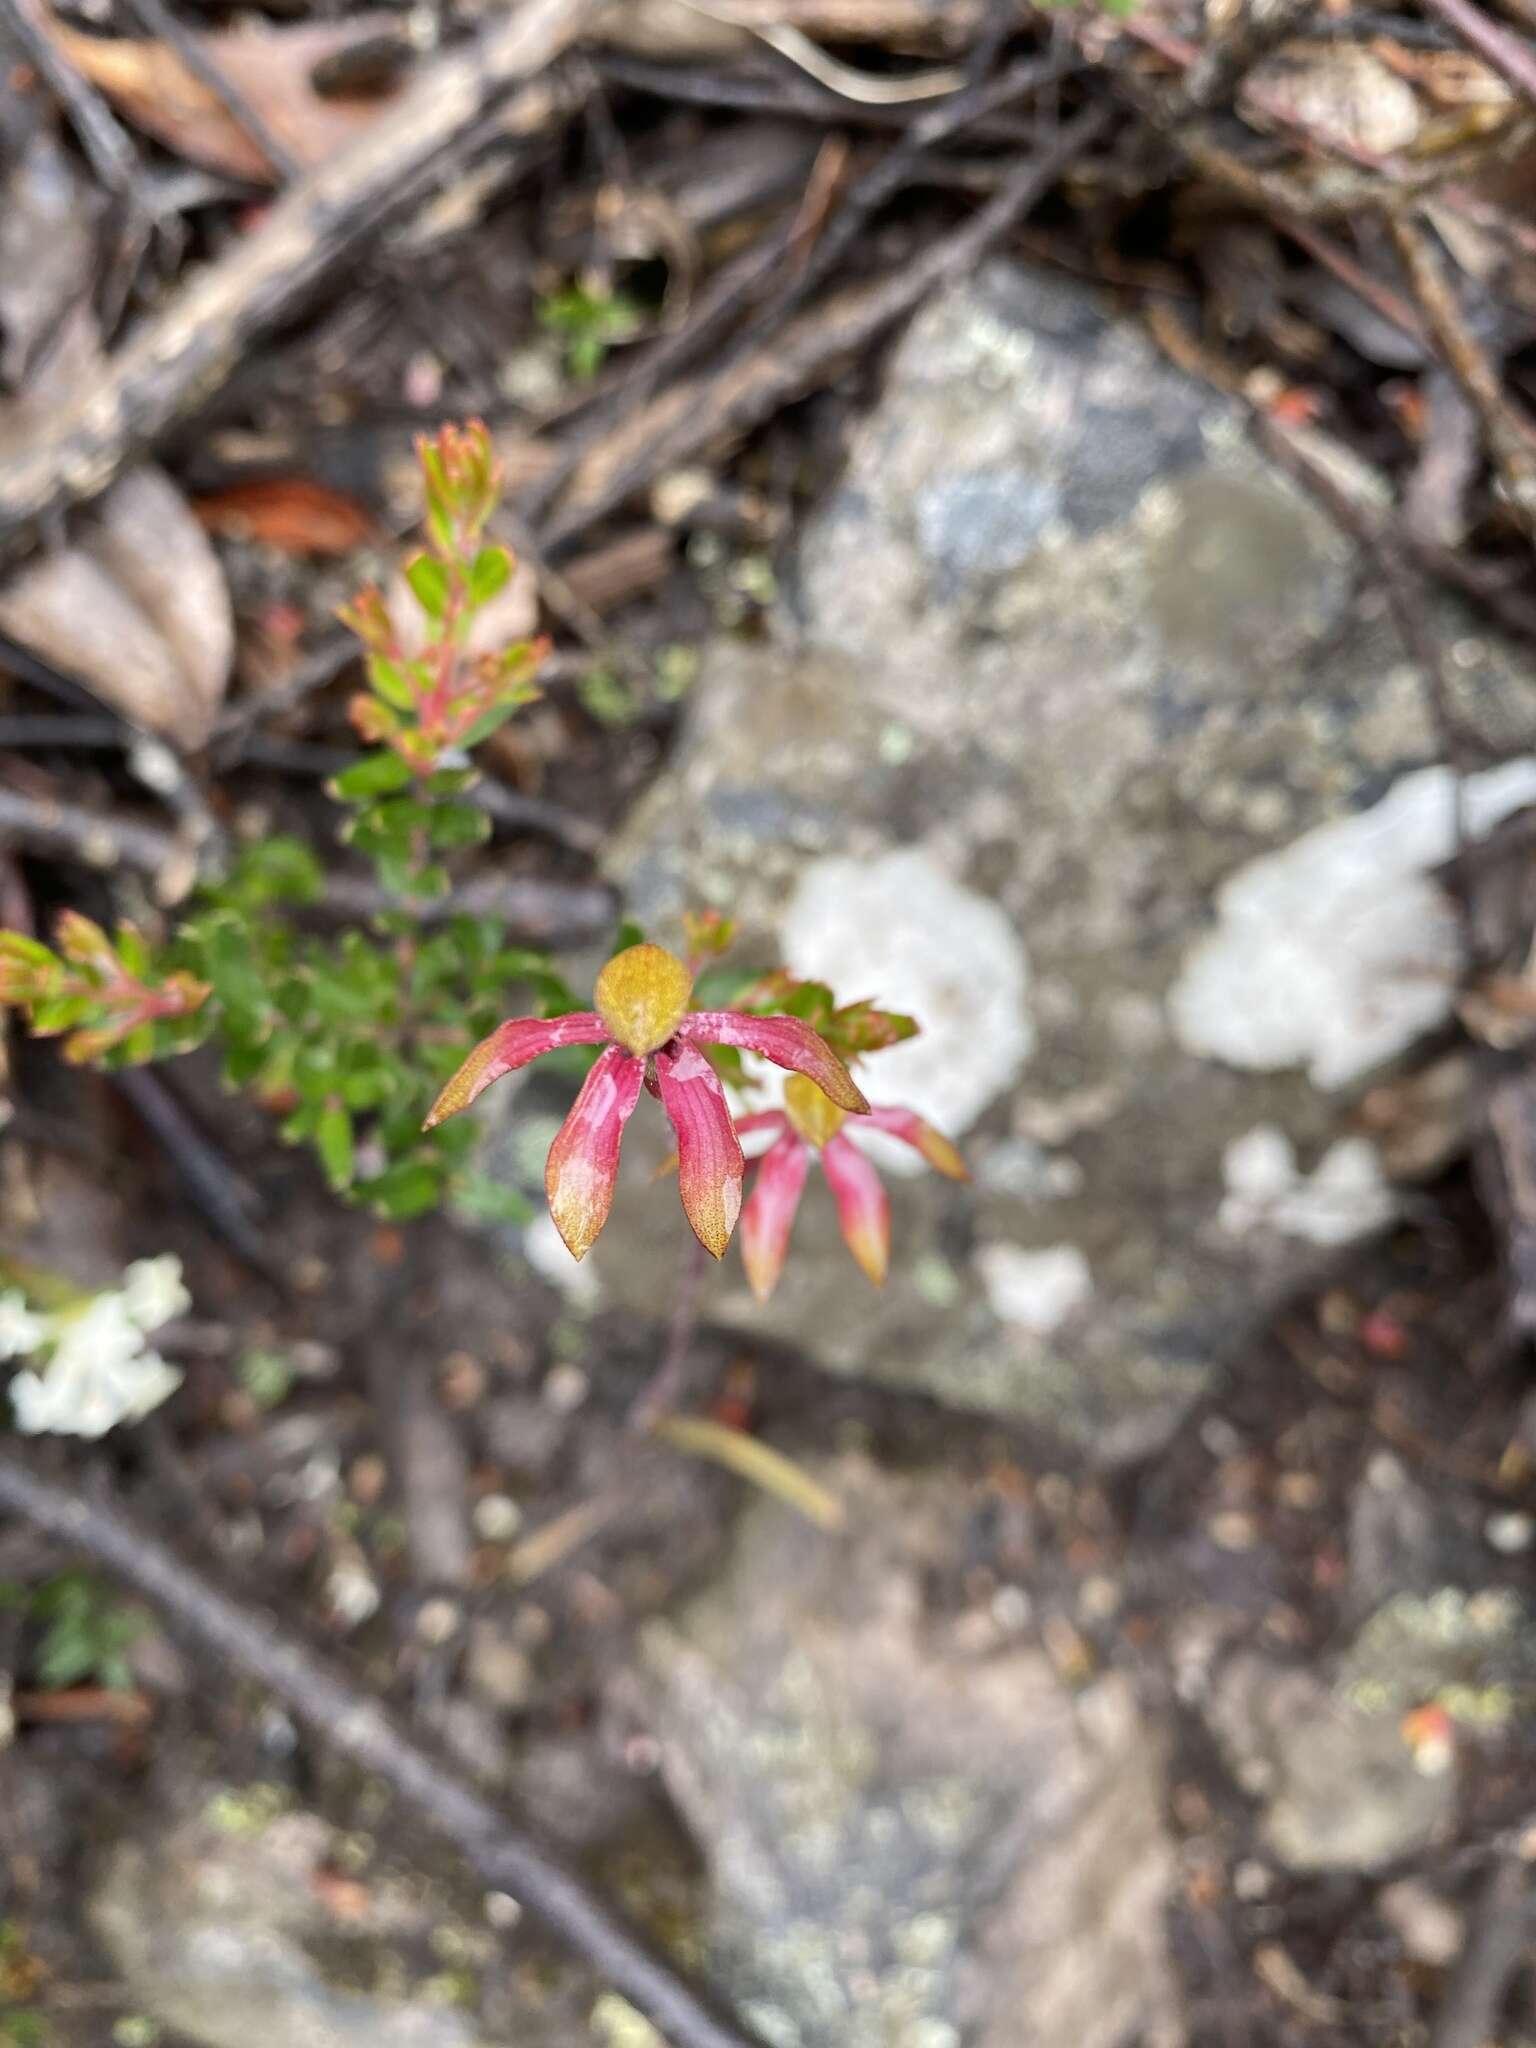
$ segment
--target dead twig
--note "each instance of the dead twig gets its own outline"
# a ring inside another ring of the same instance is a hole
[[[1394,243],[1412,285],[1426,325],[1441,357],[1481,419],[1489,450],[1523,530],[1536,536],[1536,434],[1514,409],[1498,371],[1473,332],[1440,263],[1420,225],[1400,213],[1390,221]]]
[[[61,104],[97,176],[110,191],[136,201],[140,173],[139,160],[132,141],[98,91],[75,71],[37,20],[27,0],[0,0],[0,43],[11,40]]]
[[[152,1068],[125,1068],[112,1075],[113,1085],[164,1152],[182,1180],[198,1213],[252,1270],[276,1286],[284,1285],[281,1267],[272,1255],[270,1235],[263,1232],[263,1206],[254,1188],[198,1126],[168,1082]]]
[[[1187,71],[1183,88],[1184,103],[1191,111],[1210,112],[1232,101],[1246,74],[1279,43],[1302,32],[1317,7],[1317,0],[1247,0],[1228,29],[1208,43]]]
[[[685,1381],[690,1349],[697,1330],[700,1300],[708,1255],[703,1246],[690,1236],[676,1284],[661,1363],[631,1405],[625,1424],[630,1431],[641,1434],[649,1432],[658,1420],[676,1408]]]
[[[294,184],[261,225],[196,275],[168,306],[109,359],[100,377],[28,439],[8,451],[0,476],[0,553],[18,551],[48,514],[99,495],[134,454],[201,405],[228,379],[255,338],[292,312],[326,275],[393,216],[421,199],[441,158],[501,97],[549,66],[583,30],[596,0],[528,0],[528,4],[498,16],[474,43],[426,68],[389,113],[346,149]],[[525,117],[530,131],[548,121],[559,99],[540,85],[525,88]]]
[[[815,386],[913,309],[944,281],[967,274],[996,242],[1051,189],[1068,165],[1110,129],[1114,110],[1096,105],[1065,126],[1052,145],[1020,165],[996,194],[954,233],[931,244],[901,270],[825,299],[717,375],[678,383],[593,446],[576,467],[540,538],[551,552],[647,486],[657,475],[718,442],[736,439]]]
[[[1423,0],[1426,11],[1438,17],[1528,102],[1536,107],[1536,56],[1524,42],[1494,20],[1472,0]]]
[[[124,865],[153,877],[156,900],[168,905],[180,903],[201,878],[196,850],[183,838],[135,820],[115,818],[60,801],[34,798],[0,786],[0,836],[30,852],[60,856],[105,871]],[[458,914],[499,916],[523,938],[547,944],[574,944],[609,930],[616,910],[612,892],[601,884],[489,871],[450,894],[420,907],[427,922]],[[394,904],[377,882],[356,874],[329,874],[319,910],[344,919],[368,918]]]
[[[152,877],[157,900],[167,905],[182,901],[198,878],[197,850],[184,838],[135,821],[108,817],[74,804],[28,796],[10,788],[0,788],[0,839],[6,839],[30,852],[63,856],[102,871],[127,866]]]
[[[1474,1912],[1469,1939],[1433,2028],[1430,2048],[1479,2048],[1497,2035],[1500,2012],[1512,1977],[1519,1966],[1535,1925],[1529,1862],[1513,1849],[1499,1850]]]
[[[207,1653],[270,1690],[325,1744],[383,1782],[461,1852],[483,1882],[518,1898],[650,2020],[676,2048],[762,2048],[689,1983],[524,1825],[509,1818],[428,1748],[405,1733],[341,1671],[209,1581],[142,1528],[104,1490],[88,1500],[0,1452],[0,1504],[88,1556],[148,1598]]]
[[[681,66],[613,52],[597,52],[591,61],[603,82],[677,103],[778,115],[783,118],[875,128],[905,130],[914,118],[911,106],[843,100],[804,77],[769,75]],[[1030,138],[1006,117],[994,117],[978,132],[984,140],[1018,144]]]
[[[786,295],[786,306],[801,302],[831,275],[855,244],[870,217],[899,192],[910,179],[928,151],[1031,91],[1060,80],[1071,66],[1057,55],[1023,58],[997,76],[967,87],[917,118],[877,165],[854,184]],[[771,320],[780,309],[771,307],[765,316]]]

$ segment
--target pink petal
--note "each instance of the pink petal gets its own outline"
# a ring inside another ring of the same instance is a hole
[[[689,1013],[676,1028],[678,1038],[727,1045],[753,1051],[781,1067],[805,1074],[836,1104],[850,1113],[865,1114],[870,1107],[841,1060],[815,1031],[801,1020],[785,1016],[756,1017],[732,1011]]]
[[[500,1026],[474,1049],[442,1091],[424,1123],[426,1130],[468,1107],[489,1084],[546,1053],[568,1045],[601,1043],[610,1036],[607,1027],[594,1011],[544,1019],[512,1019]]]
[[[566,1246],[578,1261],[585,1256],[605,1223],[612,1203],[624,1126],[636,1106],[645,1074],[645,1061],[610,1045],[598,1058],[553,1143],[547,1159],[545,1181],[551,1215]]]
[[[872,1283],[879,1287],[886,1277],[889,1255],[889,1201],[874,1167],[842,1133],[836,1134],[821,1150],[822,1165],[836,1202],[842,1235],[858,1264]]]
[[[754,1138],[760,1135],[771,1134],[776,1138],[791,1128],[784,1112],[777,1110],[769,1110],[734,1118],[738,1138]],[[770,1147],[763,1145],[747,1155],[749,1160],[763,1157]]]
[[[741,1209],[744,1160],[721,1085],[705,1057],[693,1045],[683,1044],[675,1053],[657,1052],[655,1066],[661,1100],[678,1138],[680,1192],[686,1215],[698,1239],[717,1259],[723,1256]]]
[[[878,1129],[912,1146],[935,1169],[953,1179],[964,1180],[970,1177],[961,1155],[951,1141],[915,1113],[903,1108],[874,1106],[860,1122]]]
[[[810,1147],[797,1134],[788,1130],[759,1162],[757,1180],[741,1215],[741,1242],[743,1262],[753,1293],[761,1303],[768,1299],[780,1276],[810,1162]]]

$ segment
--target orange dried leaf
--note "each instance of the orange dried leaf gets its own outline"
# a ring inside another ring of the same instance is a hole
[[[397,30],[395,17],[372,13],[333,23],[303,23],[274,28],[249,26],[198,36],[202,49],[264,123],[271,136],[301,165],[310,169],[335,154],[387,109],[388,102],[328,99],[315,92],[310,77],[316,64],[362,41]],[[216,95],[195,76],[171,47],[155,41],[84,34],[45,14],[41,25],[68,60],[134,123],[177,154],[247,183],[276,184],[277,170]]]
[[[237,484],[194,500],[195,514],[207,530],[225,538],[253,540],[287,553],[335,556],[347,555],[371,539],[374,525],[367,510],[355,500],[327,486],[301,478],[269,478]]]

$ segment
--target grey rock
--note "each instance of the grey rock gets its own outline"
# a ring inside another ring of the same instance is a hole
[[[1487,1558],[1477,1531],[1477,1503],[1466,1504],[1443,1480],[1432,1492],[1390,1452],[1378,1451],[1370,1458],[1352,1492],[1349,1505],[1347,1607],[1354,1622],[1362,1622],[1400,1595],[1428,1596],[1451,1582],[1471,1583]]]
[[[284,2048],[481,2048],[482,2037],[465,2013],[408,1986],[399,1951],[407,1942],[422,1942],[435,1925],[429,1901],[399,1885],[371,1883],[362,1916],[336,1920],[322,1905],[315,1878],[335,1844],[333,1830],[316,1815],[296,1811],[270,1816],[246,1795],[207,1784],[198,1793],[196,1809],[118,1844],[109,1855],[88,1904],[88,1918],[142,2011],[208,2048],[248,2048],[253,2041],[282,2043]]]
[[[1401,1592],[1386,1602],[1362,1626],[1338,1662],[1335,1681],[1344,1697],[1370,1712],[1399,1715],[1423,1703],[1437,1703],[1466,1725],[1496,1730],[1525,1715],[1536,1702],[1536,1621],[1529,1603],[1511,1589],[1442,1586],[1430,1593]]]
[[[848,1454],[816,1470],[848,1507],[849,1534],[833,1540],[768,1501],[748,1508],[719,1577],[677,1617],[648,1627],[641,1683],[669,1784],[707,1859],[712,1899],[706,1925],[711,1969],[773,2048],[989,2048],[1107,2048],[1180,2039],[1162,1929],[1174,1865],[1161,1816],[1161,1755],[1125,1681],[1111,1675],[1074,1695],[1040,1649],[986,1626],[979,1633],[929,1611],[925,1586],[958,1562],[967,1525],[953,1486],[883,1473]]]
[[[1340,1698],[1313,1670],[1283,1665],[1262,1654],[1243,1652],[1232,1657],[1218,1675],[1205,1713],[1239,1785],[1262,1803],[1264,1839],[1278,1859],[1296,1872],[1375,1870],[1424,1847],[1448,1825],[1456,1799],[1452,1775],[1421,1772],[1400,1730],[1400,1716],[1366,1712]]]
[[[863,1074],[876,1100],[906,1101],[966,1141],[974,1187],[896,1180],[893,1277],[880,1298],[862,1288],[816,1181],[765,1326],[835,1368],[1028,1421],[1107,1464],[1154,1451],[1269,1307],[1393,1213],[1375,1150],[1340,1130],[1356,1082],[1448,1014],[1455,925],[1429,880],[1452,811],[1421,689],[1380,609],[1351,604],[1347,550],[1326,519],[1255,455],[1236,410],[1171,367],[1084,288],[1004,264],[924,310],[897,350],[883,402],[855,435],[845,478],[807,529],[766,644],[711,643],[677,754],[622,833],[613,864],[637,914],[661,938],[687,904],[719,903],[798,969],[920,1015],[926,1036],[872,1060]],[[590,1263],[614,1303],[663,1311],[675,1266],[676,1212],[638,1199],[638,1177],[661,1153],[636,1116],[631,1191]],[[1479,714],[1535,681],[1516,655],[1445,612],[1453,673]],[[1481,824],[1536,796],[1536,764],[1510,763],[1475,794]],[[731,1260],[708,1312],[764,1328]]]

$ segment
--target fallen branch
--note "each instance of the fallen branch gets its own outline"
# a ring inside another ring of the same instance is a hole
[[[81,1551],[152,1601],[227,1672],[231,1666],[274,1694],[331,1749],[384,1782],[460,1852],[486,1885],[511,1893],[653,2022],[674,2048],[761,2048],[761,2044],[720,2013],[530,1831],[509,1819],[436,1755],[398,1728],[383,1708],[319,1655],[211,1583],[141,1527],[104,1492],[87,1500],[0,1451],[0,1505]]]
[[[32,437],[7,451],[0,469],[0,555],[19,551],[47,515],[98,496],[138,451],[202,405],[223,385],[256,339],[294,311],[318,283],[390,217],[420,199],[439,160],[501,97],[546,68],[581,33],[596,0],[531,0],[497,17],[473,45],[439,59],[358,141],[295,183],[256,229],[203,270],[107,362],[102,374]],[[525,89],[518,128],[530,133],[550,120],[559,99],[541,82]]]
[[[202,875],[197,849],[187,839],[137,821],[112,818],[63,801],[34,798],[0,786],[0,837],[28,851],[72,859],[103,871],[126,866],[152,877],[157,901],[171,906],[183,900]],[[429,922],[453,914],[497,915],[522,938],[547,944],[577,943],[610,930],[615,916],[614,896],[601,884],[497,872],[493,869],[478,875],[448,896],[421,905],[421,916]],[[317,910],[346,919],[365,918],[396,905],[377,883],[359,874],[333,874],[326,877],[325,892]]]
[[[1391,220],[1393,240],[1438,353],[1481,420],[1488,447],[1511,505],[1527,535],[1536,535],[1536,437],[1529,423],[1520,418],[1505,389],[1498,370],[1474,333],[1422,228],[1403,215]]]

